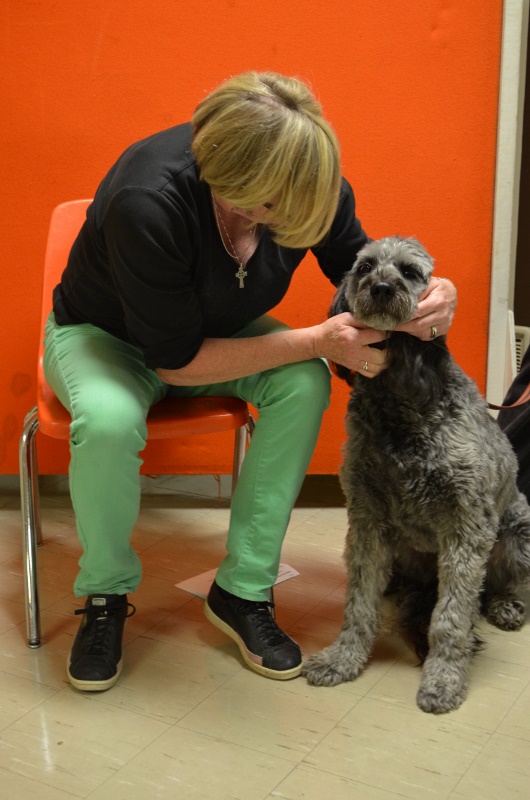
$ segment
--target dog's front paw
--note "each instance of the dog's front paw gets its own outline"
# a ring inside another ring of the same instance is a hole
[[[334,686],[354,679],[359,675],[361,668],[350,658],[344,648],[336,647],[332,645],[324,650],[309,657],[302,667],[302,673],[307,679],[310,684],[321,686]]]
[[[514,595],[504,597],[498,596],[491,599],[487,604],[486,612],[486,617],[489,622],[502,630],[509,631],[518,629],[524,624],[526,616],[525,604],[520,598]]]
[[[429,713],[440,714],[455,710],[462,704],[466,697],[467,693],[467,687],[466,682],[462,681],[456,672],[447,671],[436,677],[424,677],[422,681],[416,697],[417,704],[422,711]]]

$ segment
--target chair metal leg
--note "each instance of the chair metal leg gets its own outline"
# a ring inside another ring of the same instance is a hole
[[[38,426],[37,410],[35,406],[28,414],[25,419],[19,448],[20,485],[23,541],[23,566],[27,639],[29,648],[37,648],[41,645],[40,634],[40,619],[37,574],[37,544],[40,534],[38,526],[40,522],[39,506],[37,459],[34,439]]]
[[[42,539],[41,517],[40,508],[40,497],[39,476],[37,459],[36,436],[32,435],[29,441],[31,464],[31,474],[32,478],[31,483],[33,499],[33,515],[36,541],[37,545],[42,545]]]
[[[254,418],[249,414],[249,422],[245,425],[237,429],[235,433],[235,442],[232,481],[232,495],[235,490],[245,456],[246,452],[247,444],[251,437],[255,426]]]

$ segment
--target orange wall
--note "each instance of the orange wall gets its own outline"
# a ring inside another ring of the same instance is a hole
[[[449,342],[458,361],[484,388],[485,381],[495,148],[502,0],[392,0],[269,1],[252,5],[243,0],[93,0],[89,3],[66,0],[22,0],[1,4],[0,92],[2,173],[1,195],[2,367],[0,414],[0,473],[17,473],[17,442],[24,414],[34,403],[42,260],[51,208],[65,199],[91,196],[103,174],[129,142],[189,118],[196,103],[223,78],[252,67],[295,74],[311,83],[342,142],[344,172],[355,188],[360,216],[371,237],[398,233],[418,236],[436,257],[438,274],[450,276],[458,285],[461,300]],[[230,472],[227,437],[215,442],[196,436],[192,442],[150,446],[146,470]],[[293,325],[307,325],[323,320],[332,290],[309,257],[296,275],[291,293],[276,312]],[[337,379],[311,470],[315,473],[335,473],[339,464],[347,392]],[[66,473],[67,457],[64,445],[43,440],[39,441],[41,472]]]

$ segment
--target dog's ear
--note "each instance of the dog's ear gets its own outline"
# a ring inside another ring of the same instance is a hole
[[[351,310],[346,296],[345,285],[346,279],[344,278],[336,291],[331,303],[328,313],[328,318]],[[350,370],[346,367],[330,361],[329,364],[333,372],[340,378],[346,381],[349,386],[353,386],[355,373]]]
[[[334,294],[328,314],[328,317],[332,317],[341,313],[351,311],[347,298],[345,288],[346,278],[344,278]]]
[[[327,361],[333,373],[346,382],[349,386],[353,387],[354,383],[355,372],[351,370],[346,367],[331,361]]]

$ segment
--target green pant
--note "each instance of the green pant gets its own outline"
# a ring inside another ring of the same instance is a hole
[[[240,397],[258,408],[259,416],[232,501],[227,553],[219,568],[216,579],[223,589],[250,600],[265,600],[277,576],[281,547],[290,516],[316,443],[323,413],[329,403],[330,375],[326,363],[319,359],[288,365],[232,381],[205,386],[170,387],[160,381],[155,372],[146,367],[140,350],[89,324],[57,327],[52,313],[46,325],[44,366],[47,380],[72,416],[71,435],[70,490],[83,552],[74,588],[77,596],[99,593],[120,594],[135,591],[141,579],[141,563],[129,542],[140,508],[140,452],[145,446],[147,433],[146,418],[149,408],[167,394],[182,396],[212,395]],[[270,316],[263,316],[238,333],[240,337],[264,335],[287,327]]]

